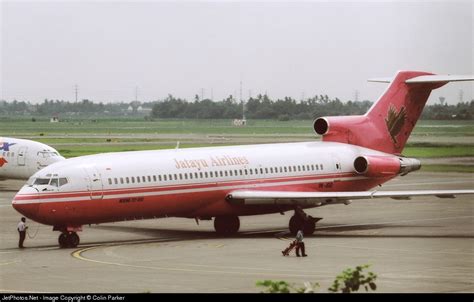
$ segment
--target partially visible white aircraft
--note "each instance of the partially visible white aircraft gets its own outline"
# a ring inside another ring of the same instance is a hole
[[[0,137],[0,180],[5,179],[27,179],[32,175],[43,168],[51,164],[64,159],[55,149],[45,144],[29,140],[13,138]]]

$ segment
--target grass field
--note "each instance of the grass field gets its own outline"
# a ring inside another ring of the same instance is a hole
[[[51,123],[46,119],[37,119],[34,123],[31,118],[19,117],[3,117],[0,126],[0,135],[31,139],[45,143],[54,147],[66,157],[70,157],[107,152],[164,149],[174,148],[179,140],[180,148],[210,146],[298,141],[308,141],[321,139],[312,130],[312,121],[306,120],[287,121],[261,120],[250,120],[245,128],[232,126],[230,120],[190,120],[172,119],[153,121],[127,117],[120,119],[73,119],[57,123]],[[420,120],[416,126],[404,151],[404,156],[424,158],[474,157],[474,121],[428,121]],[[450,169],[471,171],[469,167],[458,166]],[[446,171],[447,167],[433,167],[431,171]]]

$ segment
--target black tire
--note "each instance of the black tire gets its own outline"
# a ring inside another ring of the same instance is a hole
[[[294,215],[290,218],[289,223],[289,230],[292,235],[296,235],[298,231],[301,227],[303,224],[303,223],[302,219],[295,215]]]
[[[314,233],[316,226],[316,222],[311,219],[308,219],[308,220],[304,222],[303,231],[304,235],[312,235]]]
[[[68,246],[68,234],[64,233],[61,233],[58,238],[58,241],[60,248],[67,248]]]
[[[237,233],[240,227],[240,221],[238,216],[218,216],[214,218],[214,227],[217,233],[221,235],[231,235]]]
[[[77,247],[80,241],[80,239],[76,232],[72,232],[74,233],[70,233],[68,237],[68,247],[73,248]]]

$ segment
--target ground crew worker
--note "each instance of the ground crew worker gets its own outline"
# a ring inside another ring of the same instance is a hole
[[[25,239],[26,235],[26,231],[28,228],[25,223],[26,222],[26,218],[24,217],[22,217],[20,222],[18,224],[17,229],[19,233],[19,248],[24,248],[23,243]]]
[[[308,256],[307,255],[305,252],[305,245],[303,241],[303,232],[300,228],[300,230],[298,230],[296,237],[297,244],[296,249],[296,256],[299,257],[300,257],[300,250],[301,250],[303,258],[304,257]]]

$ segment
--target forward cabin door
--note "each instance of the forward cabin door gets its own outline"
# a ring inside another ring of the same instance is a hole
[[[17,156],[17,162],[18,166],[25,166],[26,162],[27,151],[28,147],[20,147]]]
[[[87,184],[88,190],[90,193],[90,198],[93,199],[102,199],[103,197],[103,184],[100,173],[97,168],[98,167],[92,166],[85,168],[87,175]]]

